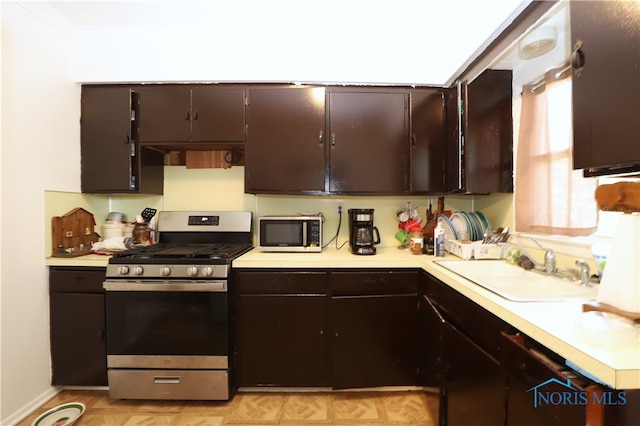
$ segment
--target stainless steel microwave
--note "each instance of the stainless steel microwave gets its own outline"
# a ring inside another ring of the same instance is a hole
[[[259,228],[258,245],[258,250],[268,252],[321,252],[323,239],[322,236],[322,225],[323,217],[320,215],[312,216],[265,216],[259,217],[258,230]]]

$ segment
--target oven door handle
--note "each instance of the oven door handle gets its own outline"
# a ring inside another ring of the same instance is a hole
[[[160,292],[164,291],[185,292],[227,292],[227,281],[146,281],[142,282],[120,281],[107,281],[103,282],[103,288],[107,291],[141,291]]]

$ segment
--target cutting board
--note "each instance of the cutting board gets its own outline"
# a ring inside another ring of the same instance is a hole
[[[93,214],[82,208],[76,208],[61,216],[52,217],[52,257],[75,257],[89,254],[93,243],[99,241],[100,236],[95,231],[95,222]]]

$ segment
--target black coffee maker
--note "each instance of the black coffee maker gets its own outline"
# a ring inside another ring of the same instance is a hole
[[[353,254],[364,255],[372,255],[376,253],[375,245],[380,243],[380,238],[378,229],[373,224],[373,217],[374,209],[348,209],[349,221],[349,236],[350,249]]]

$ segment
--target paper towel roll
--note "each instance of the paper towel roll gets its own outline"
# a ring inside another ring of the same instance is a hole
[[[640,313],[640,213],[622,214],[618,222],[616,231],[608,257],[596,301],[607,304],[628,312]]]

